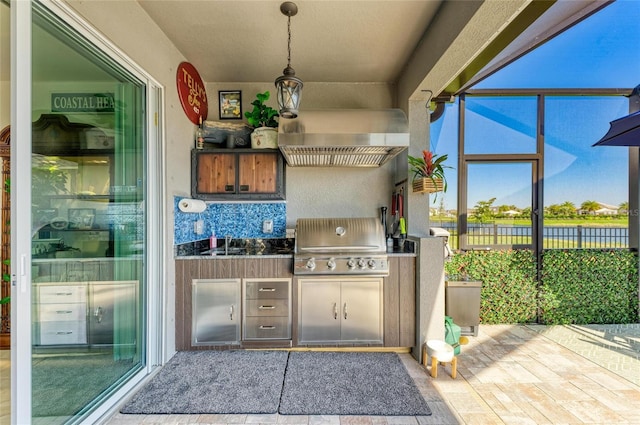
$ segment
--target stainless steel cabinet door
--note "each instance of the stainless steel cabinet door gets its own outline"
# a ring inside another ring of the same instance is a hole
[[[136,342],[137,310],[137,293],[138,281],[98,281],[89,283],[89,344],[96,345],[134,346]]]
[[[340,307],[341,317],[341,337],[342,341],[377,343],[383,343],[382,333],[382,279],[372,279],[368,280],[341,281],[341,303]]]
[[[299,343],[318,342],[337,342],[341,340],[340,331],[340,280],[327,280],[299,279],[300,290],[299,321]]]
[[[240,328],[241,318],[240,305],[241,279],[193,279],[192,301],[193,309],[192,314],[193,318],[192,325],[192,345],[238,344],[240,340]]]
[[[360,278],[356,279],[334,278],[327,279],[302,279],[298,281],[300,290],[299,315],[299,343],[383,343],[382,285],[384,281],[380,278]]]

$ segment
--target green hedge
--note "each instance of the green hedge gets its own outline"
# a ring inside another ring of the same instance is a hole
[[[573,250],[546,250],[543,255],[543,264],[540,284],[536,281],[535,258],[532,252],[527,250],[483,251],[472,251],[456,254],[445,265],[445,271],[449,280],[458,280],[463,276],[469,279],[482,281],[480,316],[481,322],[487,324],[538,322],[548,324],[569,324],[637,323],[638,319],[638,254],[625,250]]]
[[[480,322],[487,324],[514,323],[528,323],[536,321],[537,305],[537,293],[535,275],[535,259],[531,251],[519,250],[509,250],[505,251],[470,251],[454,255],[445,265],[445,271],[449,280],[458,280],[462,276],[466,276],[472,280],[478,280],[482,282],[480,313]]]
[[[551,324],[595,324],[618,323],[634,323],[638,321],[638,261],[637,254],[626,250],[588,250],[548,250],[543,253],[542,283],[540,294],[540,323]]]

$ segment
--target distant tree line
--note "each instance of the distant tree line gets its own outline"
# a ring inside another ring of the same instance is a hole
[[[531,216],[531,207],[521,209],[513,205],[506,205],[494,206],[495,197],[488,200],[478,201],[473,210],[470,214],[470,218],[481,223],[485,223],[497,218],[510,218],[521,217],[526,218]],[[544,208],[544,213],[545,217],[562,219],[563,218],[576,218],[582,215],[593,215],[597,211],[602,209],[602,204],[592,200],[586,200],[580,206],[580,208],[576,208],[575,204],[569,201],[559,204],[553,204]],[[609,214],[619,216],[626,215],[629,209],[629,202],[624,202],[618,205],[618,210],[617,214]]]

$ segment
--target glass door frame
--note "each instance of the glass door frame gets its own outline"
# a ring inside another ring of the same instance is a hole
[[[468,165],[482,163],[530,163],[532,167],[531,185],[532,183],[531,207],[532,235],[532,243],[530,247],[539,260],[542,253],[543,241],[543,218],[542,209],[543,203],[544,135],[542,123],[544,122],[544,95],[537,93],[536,130],[536,152],[520,154],[465,154],[465,102],[466,94],[461,94],[459,100],[458,143],[458,192],[457,197],[458,211],[457,224],[459,239],[459,248],[463,250],[474,249],[468,243],[468,207],[467,203],[468,187]],[[480,92],[480,96],[489,94]]]
[[[540,233],[542,228],[539,196],[542,189],[538,182],[537,178],[540,166],[537,158],[511,158],[496,159],[495,156],[491,156],[492,159],[467,158],[464,163],[460,165],[460,175],[464,176],[464,184],[460,185],[460,189],[458,195],[459,215],[458,213],[459,246],[461,250],[491,250],[494,246],[498,249],[531,249],[537,252],[537,244],[541,245],[542,237]],[[468,241],[468,214],[464,211],[468,211],[468,204],[467,200],[468,190],[468,169],[469,165],[480,164],[519,164],[531,164],[531,224],[532,228],[531,235],[531,244],[524,245],[520,244],[514,245],[493,245],[489,244],[479,245],[471,245]],[[472,155],[484,157],[484,155]]]
[[[33,8],[32,2],[12,1],[10,5],[11,49],[11,121],[12,137],[11,160],[13,166],[11,170],[11,252],[11,324],[11,424],[31,423],[32,417],[32,385],[31,366],[32,362],[31,245],[31,217],[18,211],[31,211],[31,191],[18,189],[18,182],[31,182],[32,84],[32,62],[31,43]],[[110,412],[114,405],[163,361],[163,344],[162,329],[168,325],[163,322],[162,308],[165,290],[164,243],[167,239],[164,214],[161,205],[165,204],[163,123],[164,109],[163,87],[125,54],[101,36],[65,4],[48,0],[40,0],[39,3],[76,30],[79,34],[138,78],[146,87],[146,134],[147,174],[145,208],[146,214],[145,279],[147,289],[145,295],[146,311],[144,322],[146,348],[145,357],[146,366],[93,411],[81,419],[81,423],[94,423]]]

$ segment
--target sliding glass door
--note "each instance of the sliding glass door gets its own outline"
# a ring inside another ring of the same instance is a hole
[[[148,179],[157,176],[157,147],[152,143],[158,136],[157,128],[150,128],[151,116],[157,117],[158,89],[127,66],[120,63],[40,2],[32,2],[27,14],[24,4],[12,4],[21,10],[11,23],[23,22],[30,13],[31,34],[20,34],[20,39],[31,38],[31,60],[19,62],[31,67],[29,102],[17,99],[13,108],[18,112],[15,143],[27,142],[11,156],[18,169],[12,177],[12,192],[18,191],[13,204],[21,213],[13,212],[14,230],[29,230],[14,237],[15,246],[12,271],[18,284],[12,299],[16,313],[11,318],[30,322],[30,326],[16,325],[15,350],[24,354],[11,357],[17,371],[11,378],[24,381],[14,386],[13,418],[20,424],[28,418],[34,423],[56,424],[82,422],[134,377],[147,373],[149,330],[149,293],[159,294],[158,288],[148,288],[150,264],[158,264],[159,252],[147,248],[159,235],[148,235],[148,229],[160,219],[145,206],[158,201],[157,193],[149,197],[150,188],[157,189]],[[27,371],[24,361],[26,340],[29,345],[30,366]],[[15,78],[16,93],[27,84],[23,78]],[[30,392],[26,391],[24,382],[30,382]],[[31,114],[23,113],[28,104]]]

